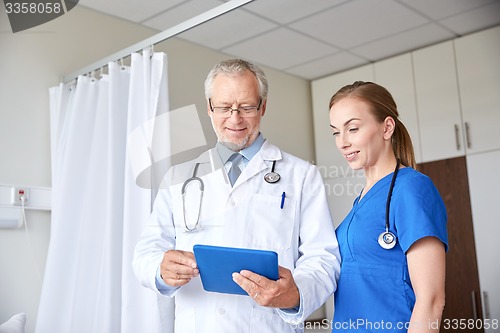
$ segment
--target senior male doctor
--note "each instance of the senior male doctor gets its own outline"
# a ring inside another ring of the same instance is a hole
[[[260,131],[260,122],[266,111],[268,86],[266,76],[259,66],[240,59],[230,59],[217,64],[207,76],[205,87],[209,116],[218,139],[217,145],[194,160],[171,168],[164,179],[164,186],[159,192],[146,228],[136,247],[133,265],[135,273],[142,284],[167,297],[175,297],[175,332],[256,332],[260,333],[303,332],[303,321],[327,300],[336,288],[340,267],[340,255],[322,179],[316,166],[282,151],[267,140]],[[269,250],[278,252],[279,278],[276,282],[249,271],[234,272],[233,280],[247,292],[248,296],[208,292],[203,289],[193,251],[194,244],[201,244]]]

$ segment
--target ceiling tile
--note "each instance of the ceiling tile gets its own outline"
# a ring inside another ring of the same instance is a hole
[[[319,12],[337,5],[348,0],[314,0],[314,4],[312,6],[310,1],[298,0],[256,0],[244,6],[245,10],[248,10],[274,21],[282,24],[286,24]]]
[[[182,33],[176,37],[228,54],[244,58],[307,79],[314,79],[396,55],[459,36],[500,25],[500,0],[255,0],[243,6]],[[231,0],[149,0],[145,1],[135,0],[80,0],[80,5],[106,14],[142,24],[147,27],[164,31]]]
[[[496,1],[495,3],[461,14],[449,18],[441,21],[442,24],[458,34],[465,34],[487,28],[500,24],[500,1]]]
[[[337,52],[336,48],[285,28],[278,29],[245,41],[222,50],[223,52],[252,59],[258,62],[277,69],[283,69],[316,59]]]
[[[357,56],[346,52],[342,52],[318,60],[312,61],[306,64],[287,69],[285,72],[310,80],[319,78],[331,74],[366,64],[368,61]]]
[[[475,1],[467,0],[421,0],[417,1],[413,0],[398,0],[403,3],[434,19],[440,19],[448,17],[462,13],[466,11],[474,9],[489,4],[499,0],[473,0]]]
[[[363,44],[372,40],[382,38],[427,23],[429,20],[397,2],[384,0],[356,0],[341,5],[292,24],[291,27],[295,29],[300,30],[310,35],[345,49]]]
[[[249,13],[241,10],[234,10],[211,20],[199,26],[182,33],[177,37],[214,49],[219,50],[223,48],[239,42],[275,28],[277,25],[271,22]]]
[[[172,27],[196,16],[201,14],[222,4],[219,0],[205,0],[201,1],[197,1],[188,1],[176,7],[150,19],[143,22],[145,26],[162,31]]]
[[[349,50],[353,53],[370,60],[375,61],[422,47],[429,45],[455,37],[452,33],[436,24],[427,24],[427,25],[372,42],[363,45]]]
[[[138,23],[174,6],[190,0],[171,0],[167,1],[159,0],[148,0],[147,5],[141,0],[80,0],[78,4],[104,13]]]

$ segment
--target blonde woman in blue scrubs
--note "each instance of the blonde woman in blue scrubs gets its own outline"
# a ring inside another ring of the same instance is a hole
[[[445,206],[435,186],[429,178],[415,170],[416,164],[410,136],[398,117],[397,107],[390,93],[383,87],[374,83],[358,81],[340,89],[330,100],[330,123],[337,147],[352,169],[365,171],[366,183],[361,194],[355,199],[352,210],[336,230],[342,259],[341,272],[335,297],[333,332],[438,332],[445,301],[445,255],[448,240],[446,226],[447,218]]]

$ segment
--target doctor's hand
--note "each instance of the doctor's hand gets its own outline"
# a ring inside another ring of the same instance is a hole
[[[194,277],[199,276],[199,271],[195,259],[194,254],[191,252],[176,250],[169,250],[163,254],[164,256],[160,266],[160,275],[164,282],[168,285],[176,287],[182,286],[186,284]]]
[[[300,295],[292,275],[291,271],[283,267],[279,266],[279,279],[276,281],[270,280],[265,277],[247,270],[243,270],[238,273],[233,273],[233,280],[253,298],[259,305],[276,308],[293,308],[300,305]]]

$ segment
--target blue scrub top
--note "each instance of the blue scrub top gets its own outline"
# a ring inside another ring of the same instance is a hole
[[[341,272],[334,298],[335,302],[333,328],[333,332],[406,332],[415,302],[415,296],[411,283],[405,254],[414,242],[424,237],[435,236],[443,242],[446,250],[448,241],[446,226],[447,216],[443,200],[430,178],[409,167],[399,170],[394,187],[390,207],[390,231],[397,236],[397,244],[393,249],[385,250],[378,243],[378,237],[385,229],[386,202],[392,177],[392,173],[381,179],[359,201],[359,197],[355,200],[351,211],[337,229],[336,233],[339,244],[342,260]]]

